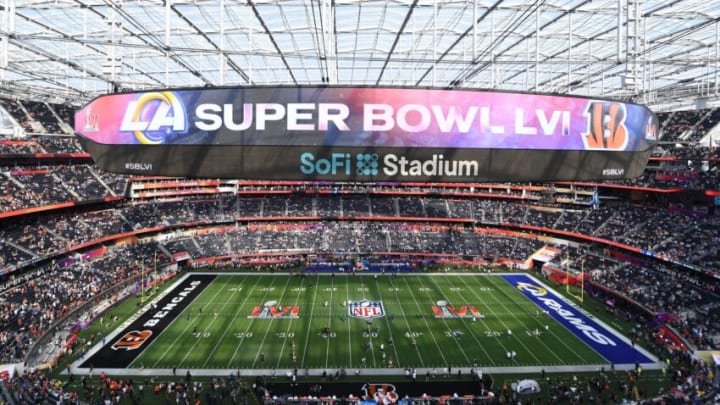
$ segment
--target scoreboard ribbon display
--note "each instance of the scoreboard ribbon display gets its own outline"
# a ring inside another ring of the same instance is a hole
[[[636,177],[642,173],[656,141],[658,125],[656,116],[647,107],[616,101],[568,96],[447,89],[351,87],[253,87],[163,90],[105,95],[94,100],[75,114],[75,131],[84,146],[102,169],[122,173],[198,177],[295,180],[374,181],[495,181],[582,180]]]

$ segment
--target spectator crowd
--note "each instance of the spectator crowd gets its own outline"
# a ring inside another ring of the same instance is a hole
[[[304,193],[306,185],[288,188],[299,193],[264,193],[268,185],[247,186],[242,192],[178,199],[122,199],[112,202],[0,219],[0,269],[8,273],[0,276],[0,363],[25,362],[30,348],[52,325],[72,310],[149,266],[157,251],[167,263],[173,254],[186,253],[193,259],[215,256],[297,251],[324,254],[412,254],[417,252],[481,258],[486,262],[509,258],[522,262],[547,243],[531,237],[520,237],[483,232],[483,228],[525,229],[529,226],[576,233],[628,245],[664,258],[664,262],[633,256],[633,260],[610,254],[606,244],[583,242],[581,248],[560,245],[566,266],[588,269],[595,283],[641,304],[655,314],[670,314],[668,322],[696,349],[720,348],[720,290],[716,280],[706,274],[720,270],[720,217],[712,210],[702,211],[666,203],[652,205],[623,202],[599,204],[541,204],[548,189],[559,192],[560,187],[511,185],[488,186],[486,194],[512,198],[468,198],[466,189],[433,185],[399,188],[395,185],[356,186],[312,185],[312,193]],[[104,173],[91,164],[16,165],[2,159],[0,185],[1,213],[71,202],[81,203],[125,195],[128,177]],[[661,114],[664,145],[656,155],[681,159],[664,161],[639,179],[618,183],[651,187],[720,190],[716,162],[704,168],[700,162],[719,158],[717,145],[694,146],[720,119],[719,109]],[[56,154],[82,151],[75,138],[65,136],[72,110],[47,103],[0,99],[0,104],[31,138],[0,140],[0,157],[43,153]],[[207,225],[234,224],[210,233],[169,233],[160,240],[139,240],[128,246],[102,245],[110,248],[96,256],[84,256],[95,243],[116,234],[145,231],[158,227],[173,229],[201,221]],[[674,375],[677,394],[716,387],[710,367],[678,353],[663,352],[679,373]],[[48,395],[55,383],[40,374],[28,373],[9,385],[27,395]],[[278,217],[295,217],[296,221],[274,221]],[[318,193],[339,187],[340,193]],[[361,216],[365,221],[346,221]],[[134,390],[137,384],[124,384]]]

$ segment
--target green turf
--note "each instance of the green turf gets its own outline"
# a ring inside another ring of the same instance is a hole
[[[430,276],[388,275],[343,276],[311,275],[306,277],[277,275],[220,275],[134,362],[130,367],[173,368],[237,369],[242,368],[386,368],[391,358],[393,367],[466,367],[473,364],[480,366],[538,366],[602,364],[606,361],[499,277],[494,275],[435,275]],[[373,320],[371,328],[364,319],[342,318],[349,312],[343,302],[363,300],[383,301],[387,316]],[[455,306],[473,305],[485,316],[479,319],[436,319],[431,308],[439,300],[446,300]],[[254,308],[273,299],[281,306],[299,306],[300,319],[248,319]],[[515,351],[518,357],[513,361],[506,359],[507,351]],[[324,326],[332,331],[324,338],[321,333]],[[293,341],[297,357],[293,362]],[[540,331],[539,337],[530,332]]]

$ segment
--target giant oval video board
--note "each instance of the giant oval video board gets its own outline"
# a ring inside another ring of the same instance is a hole
[[[637,177],[642,173],[656,141],[657,117],[645,106],[617,101],[569,96],[483,91],[416,88],[339,87],[242,87],[163,90],[105,95],[95,99],[75,114],[75,130],[82,143],[102,170],[133,174],[221,178],[348,181],[353,182],[400,181],[526,181],[589,180]]]

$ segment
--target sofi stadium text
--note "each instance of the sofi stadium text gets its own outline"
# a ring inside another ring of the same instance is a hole
[[[381,169],[384,175],[391,176],[399,175],[404,176],[478,176],[479,170],[479,163],[474,160],[448,160],[441,154],[434,154],[427,159],[409,159],[404,156],[399,156],[395,154],[386,154],[380,159],[376,154],[371,161],[363,161],[362,154],[356,155],[349,153],[332,153],[326,157],[318,157],[309,151],[300,155],[300,169],[303,174],[308,175],[318,174],[323,175],[376,175],[379,164],[375,166],[373,162],[382,161]],[[369,170],[359,170],[355,172],[356,168],[366,168],[370,166]]]

